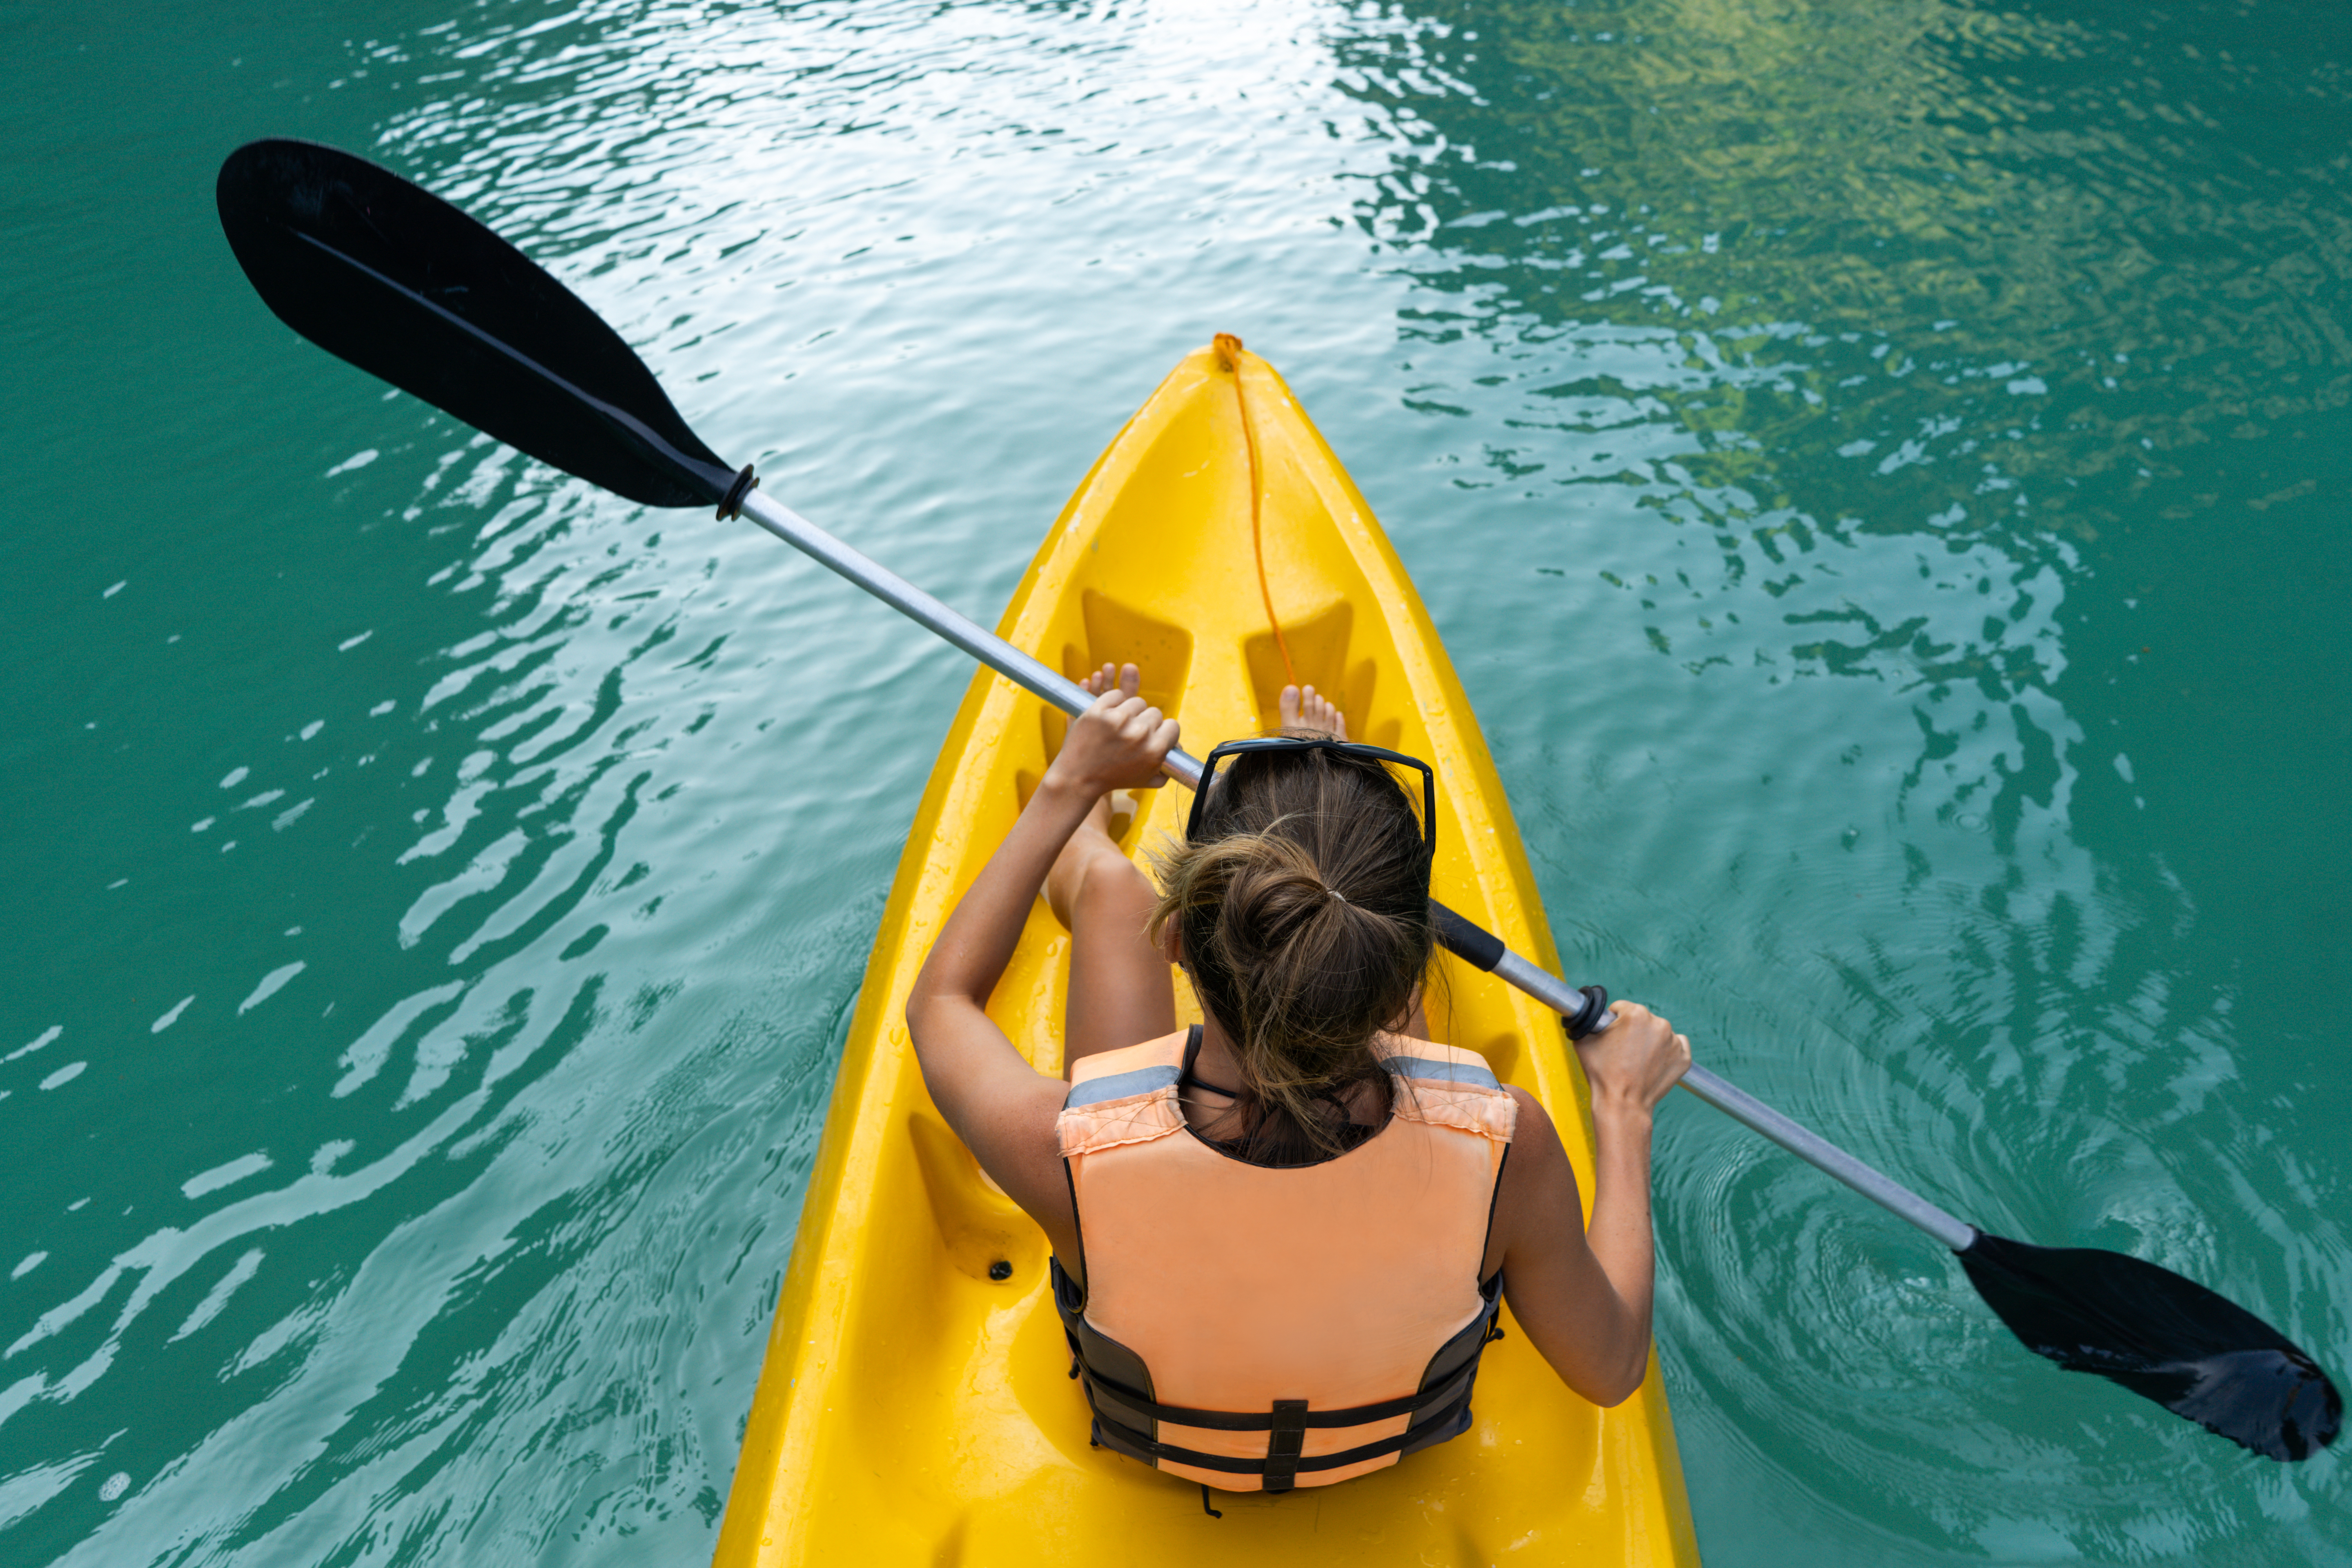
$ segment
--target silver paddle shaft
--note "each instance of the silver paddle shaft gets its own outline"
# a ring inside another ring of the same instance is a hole
[[[1976,1238],[1974,1227],[1706,1068],[1694,1064],[1680,1081],[1695,1096],[1916,1226],[1954,1250],[1963,1249]],[[1581,994],[1559,977],[1507,950],[1491,973],[1563,1016],[1573,1016],[1583,1001]],[[1614,1014],[1605,1016],[1598,1027],[1607,1028]]]
[[[1080,686],[756,489],[740,503],[743,515],[1048,703],[1074,716],[1085,711],[1097,700]],[[1188,787],[1196,786],[1202,772],[1199,761],[1181,750],[1172,750],[1162,763],[1165,773]]]
[[[1685,1073],[1681,1085],[1698,1098],[1936,1238],[1955,1252],[1965,1250],[1978,1237],[1976,1228],[1704,1068],[1694,1065]]]
[[[1083,688],[756,489],[740,503],[743,515],[1036,696],[1072,715],[1082,713],[1096,699]],[[1958,1251],[1976,1238],[1973,1227],[1703,1068],[1691,1067],[1682,1086],[1707,1103]],[[1491,972],[1559,1014],[1573,1016],[1584,1005],[1583,994],[1547,971],[1506,950]],[[1197,788],[1202,772],[1199,761],[1180,750],[1170,752],[1162,766],[1171,778]]]

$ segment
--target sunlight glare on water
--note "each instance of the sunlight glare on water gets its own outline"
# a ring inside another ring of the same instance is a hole
[[[5,609],[9,984],[1,999],[0,1550],[13,1562],[698,1561],[709,1556],[847,1019],[905,830],[968,671],[958,658],[755,530],[634,507],[519,458],[299,342],[252,297],[212,216],[213,172],[246,139],[303,135],[373,156],[479,216],[573,287],[642,352],[704,438],[792,505],[989,622],[1091,459],[1180,354],[1232,330],[1283,369],[1383,520],[1443,631],[1508,785],[1568,970],[1670,1013],[1710,1065],[1971,1220],[2033,1241],[2126,1249],[2225,1290],[2343,1372],[2352,1273],[2331,1007],[2346,976],[2352,366],[2343,16],[2322,5],[1527,4],[379,4],[310,18],[138,3],[100,18],[24,7],[8,16]],[[2277,1468],[2018,1348],[1934,1245],[1687,1100],[1659,1127],[1660,1341],[1701,1543],[1709,1563],[2352,1563],[2341,1460]]]

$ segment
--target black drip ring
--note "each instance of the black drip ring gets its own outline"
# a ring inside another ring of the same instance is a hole
[[[717,515],[720,521],[730,521],[740,515],[742,503],[758,482],[752,465],[747,464],[735,478],[719,503]]]

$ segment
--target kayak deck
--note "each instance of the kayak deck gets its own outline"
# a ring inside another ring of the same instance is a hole
[[[919,809],[872,953],[771,1337],[715,1558],[721,1566],[845,1563],[933,1565],[1056,1563],[1697,1563],[1682,1478],[1655,1355],[1641,1392],[1603,1412],[1568,1391],[1508,1318],[1480,1373],[1472,1432],[1366,1478],[1280,1496],[1218,1493],[1209,1518],[1198,1488],[1088,1445],[1088,1416],[1052,1305],[1043,1234],[988,1182],[929,1102],[907,1037],[904,1001],[934,934],[1035,786],[1066,727],[1062,715],[982,668],[965,697]],[[1556,962],[1529,869],[1483,740],[1426,612],[1356,489],[1272,367],[1244,353],[1232,371],[1208,350],[1181,363],[1097,462],[1047,536],[1002,619],[1002,635],[1076,679],[1108,660],[1139,664],[1146,697],[1181,720],[1187,750],[1270,729],[1286,665],[1265,609],[1270,596],[1296,676],[1339,700],[1353,737],[1429,759],[1441,787],[1433,894],[1537,962]],[[1591,1124],[1559,1022],[1532,1001],[1448,957],[1429,1010],[1437,1037],[1473,1049],[1551,1109],[1591,1205]],[[1068,935],[1039,901],[989,1011],[1041,1071],[1059,1073]],[[1190,793],[1172,785],[1149,795],[1120,841],[1131,856],[1181,830]],[[1256,448],[1265,595],[1251,533],[1251,457],[1236,376]],[[1179,975],[1179,1017],[1199,1016]]]

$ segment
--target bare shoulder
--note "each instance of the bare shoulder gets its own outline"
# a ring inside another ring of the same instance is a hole
[[[1547,1108],[1528,1090],[1515,1084],[1503,1084],[1503,1089],[1517,1104],[1517,1112],[1513,1142],[1515,1162],[1521,1153],[1535,1154],[1537,1145],[1554,1154],[1563,1154],[1556,1126]]]
[[[1552,1219],[1564,1211],[1582,1215],[1578,1183],[1550,1114],[1540,1100],[1524,1088],[1504,1085],[1517,1109],[1516,1126],[1509,1153],[1499,1180],[1490,1233],[1486,1272],[1491,1274],[1514,1249],[1549,1239],[1557,1227]]]

